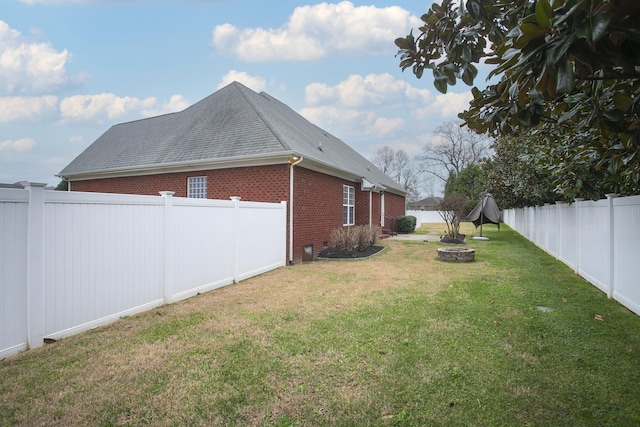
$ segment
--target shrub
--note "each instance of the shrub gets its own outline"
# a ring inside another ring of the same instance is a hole
[[[334,248],[346,254],[352,254],[356,249],[358,243],[353,230],[353,227],[337,227],[332,230],[330,235],[330,239],[333,244]]]
[[[401,216],[397,218],[397,231],[400,233],[410,233],[414,232],[417,222],[417,218],[414,216],[408,215],[410,216]]]
[[[357,238],[358,243],[357,246],[357,251],[363,251],[374,245],[380,237],[382,233],[380,226],[375,226],[361,225],[353,228]]]
[[[330,235],[330,239],[333,244],[334,248],[346,254],[351,254],[356,251],[363,251],[374,245],[381,235],[381,228],[377,226],[359,225],[361,226],[349,227],[338,227],[332,230]]]

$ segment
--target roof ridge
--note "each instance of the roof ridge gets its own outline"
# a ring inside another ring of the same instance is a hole
[[[251,106],[256,114],[259,116],[262,121],[268,128],[285,150],[292,151],[291,146],[285,142],[284,137],[280,133],[275,130],[273,126],[270,122],[260,110],[255,102],[246,95],[245,90],[249,91],[257,96],[262,96],[251,89],[236,81],[232,83],[245,99]],[[263,96],[261,97],[265,99],[270,100]]]

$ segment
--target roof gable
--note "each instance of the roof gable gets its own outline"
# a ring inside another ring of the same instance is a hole
[[[97,173],[158,168],[169,165],[176,165],[197,162],[210,165],[234,159],[300,155],[304,158],[303,167],[311,162],[319,167],[343,172],[352,176],[365,177],[380,189],[386,188],[405,193],[404,189],[345,143],[307,120],[283,103],[263,92],[258,94],[238,82],[234,82],[180,112],[114,125],[59,173],[62,177],[87,176]]]

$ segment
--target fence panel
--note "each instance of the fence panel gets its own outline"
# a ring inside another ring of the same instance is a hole
[[[234,253],[231,249],[236,239],[234,223],[234,209],[233,202],[201,199],[176,199],[174,201],[173,234],[174,256],[168,262],[174,262],[174,286],[172,298],[177,300],[232,283],[234,279]],[[210,268],[213,264],[217,268]]]
[[[544,227],[546,231],[546,244],[545,244],[547,252],[554,257],[558,258],[559,254],[559,250],[558,246],[559,242],[558,217],[558,207],[555,205],[545,205],[544,209],[546,210],[546,221]]]
[[[565,263],[570,267],[575,270],[576,266],[577,251],[576,250],[576,220],[575,207],[576,206],[564,203],[558,203],[558,214],[559,242],[558,259]]]
[[[286,256],[286,246],[282,245],[280,250],[265,250],[273,245],[273,241],[278,241],[280,237],[286,235],[286,218],[282,217],[280,211],[286,207],[280,204],[272,204],[248,202],[239,202],[239,213],[236,220],[243,226],[237,227],[238,238],[236,239],[237,245],[235,249],[237,252],[236,257],[238,264],[237,277],[241,280],[272,269],[278,267]]]
[[[415,216],[417,220],[417,227],[424,223],[443,223],[445,222],[442,218],[438,211],[429,211],[411,210],[407,210],[406,213],[407,216]]]
[[[158,197],[109,195],[96,193],[54,192],[46,191],[45,210],[45,336],[53,338],[63,337],[163,303],[163,228],[163,203]]]
[[[27,260],[27,211],[28,194],[27,190],[7,189],[0,189],[0,326],[0,359],[23,350],[27,348],[27,301],[26,286],[13,286],[17,283],[26,284]]]
[[[609,290],[609,261],[606,255],[610,252],[609,243],[609,235],[608,200],[601,200],[599,201],[584,201],[578,202],[579,212],[578,214],[579,220],[576,237],[579,238],[578,254],[579,256],[579,274],[607,294]]]
[[[613,298],[619,301],[636,313],[640,315],[640,269],[638,261],[638,254],[640,254],[640,196],[613,199],[613,222],[616,226],[614,227],[613,244],[614,249],[613,253],[614,281]]]
[[[44,338],[60,338],[116,320],[120,317],[184,298],[286,265],[286,203],[264,203],[173,198],[169,191],[161,197],[90,193],[44,191],[44,185],[34,184],[27,189],[0,189],[0,358],[41,345]]]
[[[532,234],[534,243],[539,247],[546,250],[546,236],[547,230],[546,228],[547,212],[544,206],[539,206],[534,208],[533,215],[533,225]]]
[[[577,201],[571,204],[559,203],[555,207],[512,209],[506,210],[503,217],[507,224],[522,235],[551,253],[556,252],[556,257],[573,269],[588,281],[636,313],[640,315],[640,264],[635,260],[640,252],[640,196],[617,198],[611,195],[608,199],[596,201]],[[546,227],[546,235],[536,233],[534,227]]]

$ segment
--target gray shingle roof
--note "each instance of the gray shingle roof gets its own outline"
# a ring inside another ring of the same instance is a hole
[[[211,165],[231,159],[270,157],[296,155],[304,156],[303,167],[310,162],[329,169],[364,178],[380,187],[404,193],[402,186],[388,177],[367,160],[339,139],[311,123],[286,105],[264,92],[258,94],[238,82],[234,82],[184,110],[180,112],[114,125],[60,172],[59,176],[70,178],[106,172],[161,168],[165,166],[195,163]]]

